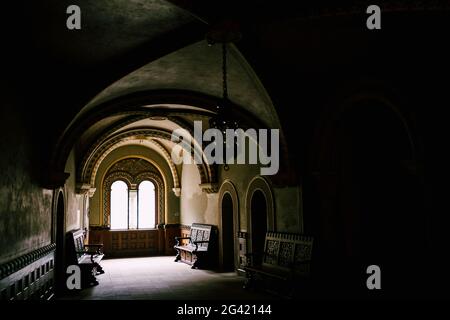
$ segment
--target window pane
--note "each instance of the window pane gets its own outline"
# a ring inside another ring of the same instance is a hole
[[[111,189],[111,229],[128,229],[128,188],[126,184],[122,181],[117,181],[112,184]]]
[[[139,186],[139,228],[155,228],[156,224],[155,217],[156,219],[155,209],[156,211],[155,200],[155,187],[153,183],[149,181],[143,181]]]

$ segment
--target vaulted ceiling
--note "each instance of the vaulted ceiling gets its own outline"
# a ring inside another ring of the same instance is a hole
[[[164,132],[170,135],[172,129],[183,126],[191,131],[195,120],[202,121],[205,130],[208,125],[208,120],[214,113],[214,104],[222,95],[222,54],[220,45],[208,45],[205,36],[210,27],[207,21],[195,13],[182,9],[188,5],[161,0],[109,1],[72,1],[80,7],[82,15],[82,29],[78,31],[68,31],[58,25],[66,18],[65,9],[70,3],[62,0],[58,5],[46,8],[53,13],[45,28],[37,31],[43,42],[36,45],[43,47],[50,56],[55,56],[61,63],[73,65],[82,72],[95,72],[94,77],[104,76],[100,92],[94,92],[72,120],[65,132],[65,136],[73,134],[65,148],[74,143],[79,161],[79,179],[86,182],[85,170],[91,175],[90,166],[98,165],[98,161],[115,148],[127,144],[141,144],[153,149],[167,159],[174,144],[166,137],[155,135],[151,132]],[[230,101],[259,127],[280,128],[279,119],[269,96],[254,71],[236,46],[229,44],[227,69]],[[202,96],[209,100],[205,106],[174,97],[181,94]],[[145,97],[161,91],[170,91],[162,101],[146,101]],[[130,97],[139,95],[144,99],[133,103],[133,110],[129,109]],[[158,121],[153,118],[169,116],[168,120]],[[64,45],[55,39],[65,38]],[[239,111],[235,117],[241,117]]]
[[[169,113],[180,121],[192,124],[193,120],[210,116],[215,102],[221,93],[220,64],[220,46],[206,46],[205,34],[220,21],[230,21],[237,25],[242,33],[242,39],[230,48],[230,98],[236,105],[242,117],[256,122],[261,126],[282,128],[289,147],[289,156],[295,163],[302,154],[296,148],[305,131],[310,130],[319,108],[313,107],[325,92],[333,92],[342,84],[357,79],[359,71],[367,69],[369,60],[371,76],[382,78],[387,69],[396,70],[395,76],[408,71],[415,58],[407,53],[420,51],[424,43],[436,45],[441,37],[438,33],[428,33],[423,30],[424,23],[411,25],[409,11],[424,12],[435,31],[448,21],[432,14],[442,12],[440,4],[435,7],[417,2],[392,6],[383,0],[383,22],[392,28],[394,17],[398,21],[389,33],[368,34],[364,24],[367,6],[362,0],[343,6],[328,0],[319,4],[288,2],[181,0],[43,0],[7,4],[3,10],[8,13],[2,21],[9,31],[4,39],[7,44],[3,71],[8,81],[18,83],[17,88],[26,87],[25,103],[40,106],[29,110],[31,126],[36,126],[45,144],[40,146],[44,164],[50,162],[46,159],[62,136],[70,135],[66,144],[56,149],[62,154],[68,154],[64,147],[76,145],[80,160],[97,140],[146,114],[148,118]],[[73,3],[81,8],[82,30],[67,30],[66,25],[66,8]],[[50,122],[47,114],[57,115],[59,122]],[[158,128],[158,123],[150,121],[147,126]],[[298,117],[292,117],[294,111],[304,113]],[[412,33],[410,28],[416,28],[418,32]],[[21,64],[7,63],[20,60]],[[438,56],[443,50],[434,50]]]

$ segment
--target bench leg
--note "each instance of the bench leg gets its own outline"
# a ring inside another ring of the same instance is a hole
[[[204,268],[208,266],[208,263],[206,255],[202,252],[193,252],[192,254],[192,258],[194,261],[194,262],[191,268],[194,269],[200,269]]]
[[[101,267],[99,263],[96,263],[96,268],[97,274],[104,274],[105,272],[102,267]]]
[[[177,254],[175,259],[174,262],[176,262],[180,260],[181,260],[181,255],[180,250],[177,249]]]
[[[198,269],[199,267],[199,261],[198,263],[199,260],[198,259],[192,264],[191,269]]]
[[[95,276],[96,270],[96,269],[95,265],[80,265],[81,271],[81,284],[82,288],[86,288],[97,285],[99,284]]]
[[[253,272],[247,271],[246,272],[246,280],[243,286],[244,289],[250,289],[254,287],[255,276]]]

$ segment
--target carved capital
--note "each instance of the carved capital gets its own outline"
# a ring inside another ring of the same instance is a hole
[[[175,196],[180,197],[181,193],[181,188],[173,188],[172,191],[174,192]]]
[[[79,194],[83,195],[87,195],[91,198],[94,194],[96,190],[96,188],[94,188],[89,184],[82,183],[78,183],[76,186],[76,193]]]

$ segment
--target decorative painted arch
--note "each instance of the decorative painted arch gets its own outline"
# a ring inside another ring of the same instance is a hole
[[[122,159],[113,164],[106,174],[102,186],[103,208],[103,227],[110,228],[111,201],[111,187],[114,182],[119,180],[124,181],[127,185],[129,190],[138,187],[141,182],[147,180],[151,181],[155,186],[156,197],[158,200],[158,204],[157,211],[158,209],[157,224],[161,224],[164,223],[165,211],[165,185],[160,173],[152,164],[145,160],[140,158],[128,158],[126,159]],[[134,165],[132,164],[127,164],[127,162],[135,161],[139,161],[142,166],[141,170],[136,170],[130,174],[129,170],[124,170],[128,166]],[[122,163],[123,164],[120,170],[116,170],[117,165]]]
[[[95,177],[102,160],[111,152],[120,146],[120,144],[129,139],[136,136],[140,136],[148,138],[159,139],[171,141],[171,133],[160,129],[154,129],[142,128],[132,130],[118,134],[109,138],[105,141],[100,141],[100,139],[92,146],[89,152],[89,156],[84,159],[80,167],[81,175],[80,179],[85,183],[94,184]],[[199,172],[202,184],[215,183],[216,177],[212,175],[216,170],[209,168],[213,166],[206,164],[204,160],[203,163],[197,165]],[[174,188],[179,188],[179,178],[175,167],[167,151],[158,142],[153,140],[152,143],[165,150],[165,157],[169,164],[174,182]]]
[[[208,164],[206,167],[210,178],[209,181],[205,181],[201,180],[203,184],[210,184],[210,187],[204,190],[209,193],[214,193],[218,191],[216,184],[217,180],[217,164]],[[199,148],[198,143],[195,139],[194,130],[193,126],[177,116],[172,116],[168,119],[187,131],[191,136],[193,140],[196,144],[195,147]],[[208,163],[208,159],[205,156],[202,149],[201,153],[204,163]]]
[[[102,162],[108,155],[116,149],[120,148],[122,146],[127,144],[127,139],[119,141],[106,150],[101,153],[99,157],[92,158],[92,161],[95,161],[93,167],[91,164],[86,173],[86,177],[84,179],[88,179],[89,177],[88,183],[92,186],[95,182],[95,178]],[[165,160],[169,167],[172,176],[174,188],[180,188],[180,181],[178,173],[175,166],[171,160],[170,156],[166,149],[157,141],[152,139],[147,141],[148,143],[153,145],[162,152],[158,154]]]

